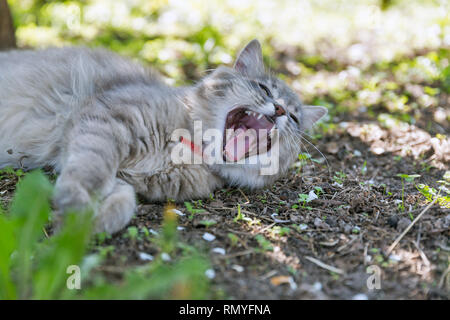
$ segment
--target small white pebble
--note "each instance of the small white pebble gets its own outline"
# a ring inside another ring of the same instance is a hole
[[[278,219],[275,217],[279,215],[277,213],[273,213],[271,216],[274,222],[279,223],[288,223],[290,222],[289,218],[288,220],[284,220]]]
[[[203,239],[207,241],[211,241],[210,242],[216,239],[216,237],[214,235],[207,232],[205,232],[203,236]]]
[[[362,155],[362,153],[358,150],[355,149],[353,152],[354,156],[357,157],[361,157]]]
[[[313,285],[313,289],[316,291],[321,291],[322,289],[322,284],[319,282],[315,282]]]
[[[166,262],[171,260],[171,259],[170,255],[164,252],[164,253],[161,254],[161,257],[163,261],[167,261]]]
[[[185,214],[179,210],[177,209],[172,209],[173,212],[180,216],[185,216]]]
[[[154,235],[158,235],[158,232],[153,229],[149,229],[149,232]]]
[[[207,278],[211,279],[215,278],[215,271],[213,269],[209,269],[205,271],[205,274]]]
[[[314,190],[311,190],[308,195],[308,197],[306,201],[308,202],[312,201],[316,199],[318,199],[318,197],[315,193]]]
[[[225,249],[217,247],[215,248],[213,248],[212,251],[213,252],[223,255],[225,255],[226,252]]]
[[[177,229],[178,230],[180,231],[186,229],[184,227],[180,226],[178,226]]]
[[[377,155],[383,154],[385,151],[385,149],[381,147],[376,147],[372,149],[373,150],[371,151]]]
[[[319,227],[323,226],[324,223],[320,218],[316,217],[314,221],[314,226]]]
[[[352,300],[368,300],[368,296],[366,294],[360,293],[352,297]]]
[[[401,261],[401,257],[400,256],[395,254],[391,254],[389,257],[390,260],[397,262]]]
[[[297,285],[293,278],[291,277],[289,277],[289,283],[291,290],[295,290],[297,289]]]
[[[232,264],[232,269],[240,273],[244,271],[244,267],[243,267],[239,265],[234,264],[233,266]]]
[[[308,229],[308,225],[304,224],[300,224],[299,226],[300,230],[304,230]]]
[[[151,261],[155,258],[153,256],[144,252],[140,252],[139,254],[139,258],[144,261]]]
[[[335,182],[331,185],[335,187],[343,188],[343,184],[340,184],[336,182]]]
[[[339,125],[340,127],[345,129],[346,128],[350,125],[349,124],[348,122],[340,122]]]

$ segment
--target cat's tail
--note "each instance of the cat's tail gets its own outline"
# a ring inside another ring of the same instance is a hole
[[[88,62],[90,61],[87,51],[80,50],[76,57],[71,65],[70,73],[72,94],[74,99],[80,100],[93,95],[95,90],[95,69],[93,64]]]

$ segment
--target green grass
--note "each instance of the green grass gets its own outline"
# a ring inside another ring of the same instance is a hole
[[[168,262],[163,260],[159,254],[153,262],[138,267],[130,268],[125,272],[122,281],[112,282],[95,269],[100,265],[105,255],[100,249],[97,253],[91,253],[95,246],[92,237],[92,212],[75,212],[67,215],[61,228],[51,237],[46,236],[45,228],[49,222],[51,210],[50,201],[53,188],[46,176],[38,170],[25,175],[17,185],[17,190],[7,213],[0,212],[0,299],[125,299],[170,298],[197,299],[206,298],[208,291],[208,281],[204,273],[209,267],[209,263],[193,248],[177,242],[177,223],[175,214],[170,210],[166,210],[163,226],[157,242],[161,252],[178,257]],[[72,276],[76,275],[76,270],[80,270],[80,289],[69,289],[67,283],[77,283]],[[138,228],[130,227],[125,234],[132,239],[138,238]],[[111,250],[110,246],[100,248]]]

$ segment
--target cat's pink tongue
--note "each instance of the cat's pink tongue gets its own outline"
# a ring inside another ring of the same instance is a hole
[[[239,128],[236,131],[234,137],[228,140],[225,146],[224,152],[225,156],[228,161],[238,161],[245,157],[245,155],[249,150],[252,145],[256,144],[256,137],[251,134],[245,134],[245,130]]]

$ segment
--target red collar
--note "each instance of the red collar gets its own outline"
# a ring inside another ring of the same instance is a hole
[[[198,155],[203,156],[202,149],[201,147],[197,145],[193,142],[186,138],[182,137],[180,137],[180,142],[187,146],[191,149],[191,151]]]

